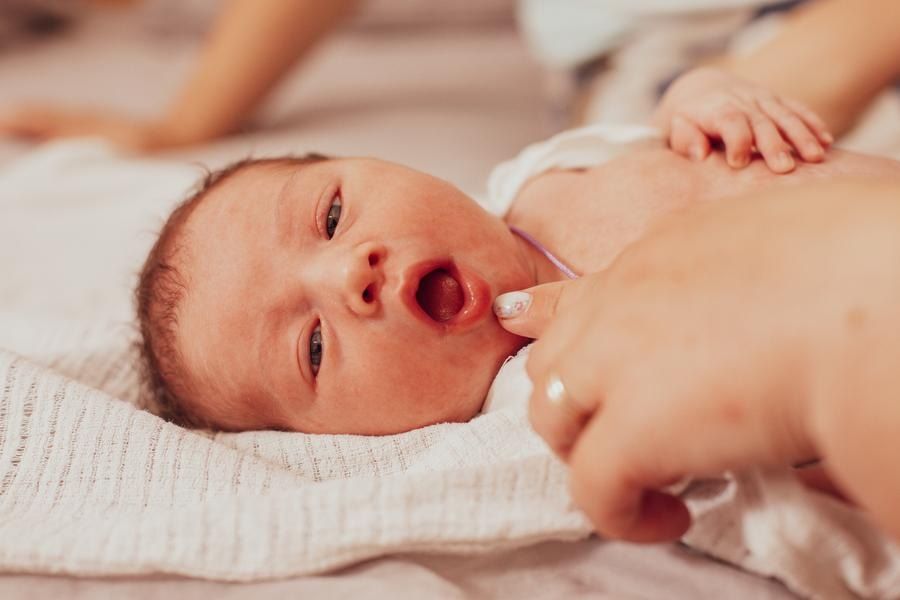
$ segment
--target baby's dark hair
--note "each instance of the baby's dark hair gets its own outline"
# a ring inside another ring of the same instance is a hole
[[[210,192],[235,174],[249,168],[267,165],[301,165],[328,160],[329,157],[314,153],[300,156],[241,160],[219,170],[209,172],[192,193],[174,209],[164,224],[141,270],[135,293],[136,312],[140,335],[138,345],[142,377],[150,393],[144,404],[145,408],[167,420],[186,427],[206,428],[213,425],[195,410],[186,399],[192,388],[192,383],[184,369],[183,359],[178,344],[178,322],[181,305],[188,291],[188,281],[179,268],[185,252],[181,234],[188,219],[195,209]]]

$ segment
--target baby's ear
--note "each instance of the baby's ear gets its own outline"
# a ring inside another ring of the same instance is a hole
[[[554,318],[560,305],[560,299],[567,286],[573,285],[576,281],[567,280],[535,286],[524,290],[505,293],[497,297],[493,304],[494,311],[501,325],[508,331],[517,335],[534,339],[539,338],[549,324]]]

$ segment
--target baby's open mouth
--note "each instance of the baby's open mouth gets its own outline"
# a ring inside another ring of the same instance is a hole
[[[462,309],[465,303],[465,293],[459,281],[447,270],[443,268],[437,268],[425,274],[420,281],[416,293],[416,300],[425,313],[434,320],[442,323],[448,321],[457,315]]]

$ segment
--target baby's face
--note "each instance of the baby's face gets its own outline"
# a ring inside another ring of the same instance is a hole
[[[316,433],[389,434],[443,421],[467,420],[476,414],[502,361],[525,342],[501,329],[490,311],[494,295],[536,283],[524,255],[504,224],[448,183],[397,165],[371,159],[343,159],[303,165],[268,164],[249,167],[224,180],[205,197],[185,224],[183,269],[188,291],[179,315],[178,342],[193,390],[189,409],[202,414],[218,427],[230,430],[275,428]]]

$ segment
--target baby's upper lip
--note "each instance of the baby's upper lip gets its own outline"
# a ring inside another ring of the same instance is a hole
[[[489,287],[477,274],[456,264],[452,259],[431,259],[418,262],[409,266],[403,273],[400,294],[402,302],[415,317],[427,325],[441,332],[455,332],[464,329],[478,321],[490,307],[491,296]],[[439,322],[426,313],[420,305],[416,296],[422,277],[437,269],[444,269],[459,283],[464,295],[463,305],[459,312],[447,321]]]

